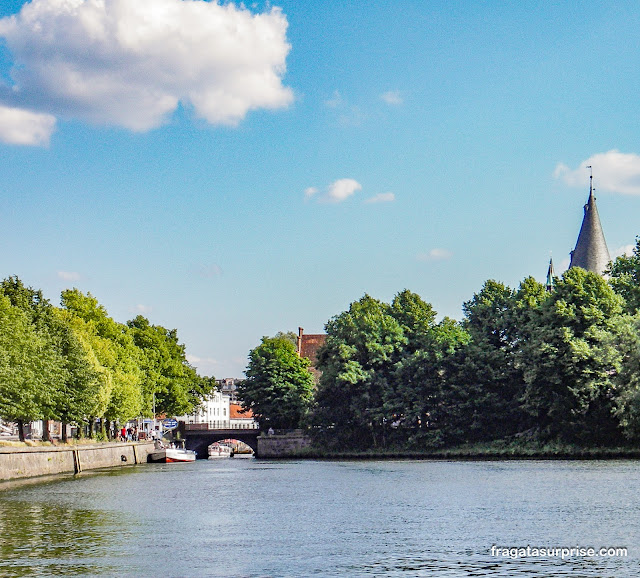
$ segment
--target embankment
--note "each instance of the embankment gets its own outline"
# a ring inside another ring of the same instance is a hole
[[[148,454],[153,451],[153,443],[143,442],[132,443],[111,443],[54,447],[0,447],[0,481],[3,481],[49,475],[74,473],[101,468],[118,467],[147,462]]]

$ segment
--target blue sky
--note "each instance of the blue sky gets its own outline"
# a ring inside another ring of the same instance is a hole
[[[543,281],[551,251],[558,271],[562,270],[575,243],[589,189],[587,165],[592,165],[599,210],[611,254],[625,250],[640,232],[640,114],[640,6],[635,2],[298,2],[291,0],[242,6],[173,0],[34,0],[29,4],[5,0],[0,5],[0,221],[2,228],[1,276],[17,275],[57,303],[61,290],[75,286],[96,296],[114,318],[123,322],[140,313],[168,328],[175,328],[199,373],[220,377],[241,376],[249,349],[278,330],[321,332],[326,321],[366,293],[387,301],[406,287],[431,302],[440,315],[461,318],[461,306],[492,277],[515,287],[528,274]]]

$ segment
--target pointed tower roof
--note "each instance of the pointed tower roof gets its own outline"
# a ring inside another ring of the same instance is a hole
[[[592,174],[590,180],[590,191],[587,203],[584,207],[584,215],[582,224],[575,248],[571,253],[571,260],[570,267],[580,267],[592,272],[602,275],[611,259],[609,253],[604,236],[595,200],[594,191],[592,184]]]
[[[554,281],[554,276],[555,276],[552,258],[550,258],[546,281],[546,290],[549,292],[553,291]]]

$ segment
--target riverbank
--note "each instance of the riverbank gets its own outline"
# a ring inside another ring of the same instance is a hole
[[[550,443],[544,444],[536,443],[518,444],[503,442],[491,442],[493,443],[473,444],[446,448],[415,450],[380,448],[363,451],[320,448],[310,445],[268,457],[272,459],[358,460],[410,459],[453,460],[506,460],[510,459],[581,460],[640,459],[640,447],[583,447],[567,444]]]
[[[76,444],[52,446],[48,445],[30,447],[24,444],[0,447],[0,482],[19,479],[60,474],[76,474],[83,471],[104,468],[119,467],[147,462],[148,456],[153,450],[153,442],[114,442],[77,445]]]

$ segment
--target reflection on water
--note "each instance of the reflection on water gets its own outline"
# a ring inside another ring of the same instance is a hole
[[[546,576],[611,577],[640,576],[638,549],[640,542],[640,462],[551,462],[537,461],[483,462],[394,461],[376,462],[265,462],[258,460],[205,460],[191,464],[145,465],[55,482],[0,490],[0,576],[216,576],[228,578],[323,576]],[[498,558],[491,556],[491,546],[628,547],[627,558]]]
[[[0,576],[95,575],[111,571],[105,560],[114,542],[118,541],[116,516],[107,513],[47,503],[5,499],[0,499]]]

